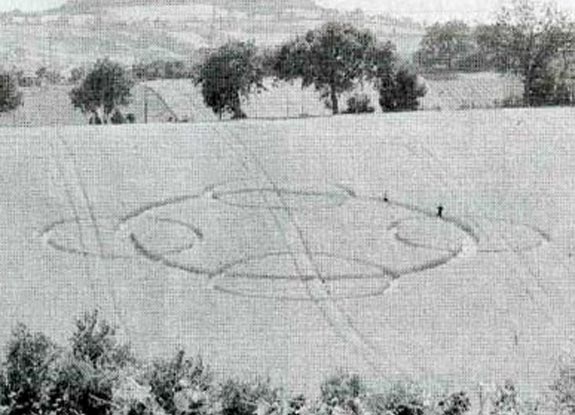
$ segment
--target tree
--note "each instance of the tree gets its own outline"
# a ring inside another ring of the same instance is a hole
[[[416,59],[418,63],[425,67],[445,66],[449,70],[455,69],[457,61],[464,58],[473,51],[473,47],[470,30],[467,24],[461,21],[454,20],[444,23],[437,23],[427,28],[426,32],[420,44],[420,47],[416,55]]]
[[[280,79],[289,81],[301,78],[303,87],[314,85],[335,115],[339,113],[339,98],[342,93],[353,89],[358,81],[368,78],[374,67],[374,51],[377,47],[376,39],[370,31],[357,29],[350,24],[330,22],[317,29],[310,31],[305,35],[282,45],[277,54],[274,67],[276,75]]]
[[[568,51],[575,43],[573,25],[568,16],[557,9],[551,4],[536,6],[532,0],[515,0],[510,7],[504,7],[497,16],[497,20],[491,31],[483,33],[482,44],[493,51],[496,68],[503,72],[511,72],[521,77],[524,87],[523,97],[525,105],[530,106],[546,104],[553,100],[554,87],[560,80],[561,73],[554,66],[564,51]]]
[[[374,113],[375,109],[371,104],[370,97],[365,93],[356,93],[347,99],[347,106],[346,113],[351,114]]]
[[[71,90],[70,97],[73,105],[84,113],[90,115],[90,123],[101,124],[105,124],[109,123],[111,117],[115,112],[119,111],[119,107],[127,105],[130,101],[131,89],[134,84],[125,69],[120,65],[107,59],[103,60],[99,60],[89,72],[83,80],[80,85]]]
[[[264,73],[262,59],[258,56],[256,47],[253,43],[239,42],[231,42],[224,45],[208,56],[205,62],[198,68],[195,80],[196,85],[201,85],[204,102],[221,118],[225,112],[231,112],[233,120],[247,117],[240,106],[242,97],[247,98],[252,91],[264,89],[263,78]]]
[[[7,112],[15,109],[22,104],[22,94],[18,88],[18,82],[16,77],[8,73],[0,73],[0,112]]]

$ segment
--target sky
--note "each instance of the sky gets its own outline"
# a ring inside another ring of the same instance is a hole
[[[359,7],[369,11],[384,12],[411,17],[421,21],[444,20],[452,18],[458,18],[470,21],[479,21],[487,19],[492,15],[494,10],[498,10],[503,1],[500,0],[315,0],[320,5],[345,9],[353,9]],[[0,11],[10,10],[17,8],[24,10],[39,10],[51,8],[62,4],[65,0],[0,0]],[[563,9],[575,12],[575,0],[554,0]]]
[[[33,11],[47,9],[58,6],[65,2],[62,0],[0,0],[0,11],[7,11],[12,10],[17,8],[26,11]]]

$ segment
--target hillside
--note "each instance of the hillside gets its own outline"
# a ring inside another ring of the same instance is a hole
[[[0,13],[0,59],[9,67],[17,67],[34,71],[43,65],[61,71],[69,71],[71,67],[94,62],[98,58],[107,57],[125,64],[158,59],[174,59],[187,61],[196,59],[201,49],[216,47],[230,40],[251,40],[264,47],[275,46],[320,25],[329,20],[342,20],[371,29],[381,39],[390,40],[396,44],[401,55],[408,56],[415,51],[422,35],[422,28],[383,16],[369,17],[362,14],[348,14],[319,7],[311,0],[134,0],[71,0],[62,7],[44,12],[28,13]]]
[[[182,347],[192,354],[201,353],[219,374],[268,377],[303,392],[339,368],[357,372],[372,380],[385,376],[438,382],[450,389],[475,389],[477,384],[515,379],[522,390],[542,390],[550,385],[554,363],[575,334],[575,283],[573,276],[575,197],[573,193],[575,119],[570,108],[533,110],[432,112],[265,122],[250,120],[246,122],[0,130],[0,287],[0,303],[9,305],[0,316],[0,344],[5,344],[12,325],[19,320],[58,339],[68,339],[72,316],[98,307],[103,316],[116,323],[142,356],[170,354]],[[437,204],[445,206],[444,219],[436,219]]]
[[[98,1],[90,0],[69,0],[60,9],[60,11],[71,12],[82,12],[95,11],[100,8],[145,6],[156,7],[180,5],[202,4],[215,6],[231,10],[262,14],[268,12],[275,12],[283,10],[300,9],[312,10],[321,8],[312,0],[102,0]]]

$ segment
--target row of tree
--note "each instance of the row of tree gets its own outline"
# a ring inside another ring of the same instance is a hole
[[[176,353],[174,357],[145,362],[137,358],[129,346],[118,341],[115,330],[94,312],[87,314],[76,320],[75,329],[67,345],[59,346],[42,333],[34,333],[21,324],[14,329],[0,366],[0,415],[287,415],[464,415],[471,411],[471,401],[466,392],[427,392],[414,383],[405,382],[397,383],[389,382],[387,387],[376,389],[366,387],[359,376],[340,373],[326,379],[321,385],[318,398],[296,394],[272,386],[269,381],[253,380],[223,380],[218,382],[201,358],[187,358],[183,352]],[[572,414],[575,403],[575,364],[567,358],[561,365],[545,401],[525,401],[512,381],[507,382],[490,393],[487,402],[484,394],[480,395],[479,414],[502,415]]]
[[[190,77],[200,86],[205,103],[221,116],[229,112],[234,119],[245,118],[241,103],[252,94],[265,90],[264,79],[270,77],[285,81],[300,81],[303,87],[314,87],[334,114],[340,113],[340,97],[363,83],[371,83],[379,93],[379,104],[383,111],[415,110],[426,91],[422,78],[398,59],[393,43],[378,41],[372,33],[345,23],[328,23],[272,50],[261,51],[251,42],[231,42],[213,51],[192,72],[181,62],[168,63],[159,61],[148,65],[135,65],[130,71],[109,60],[98,61],[89,71],[79,70],[73,74],[77,85],[70,94],[73,105],[89,115],[92,123],[123,122],[120,107],[128,103],[135,78],[141,80],[157,77]],[[455,21],[429,26],[415,60],[426,69],[459,70],[470,66],[469,61],[479,61],[482,69],[489,68],[518,75],[524,84],[523,106],[575,104],[575,95],[571,86],[575,39],[575,25],[566,14],[549,4],[540,6],[533,0],[513,0],[511,6],[501,9],[494,24],[477,26],[473,31],[464,23]],[[3,76],[0,86],[0,111],[13,109],[21,103],[21,97],[10,76]],[[352,97],[348,103],[348,112],[369,112],[373,110],[366,95]]]
[[[524,85],[523,101],[526,106],[557,104],[573,104],[573,97],[569,90],[569,83],[573,79],[572,66],[575,55],[575,25],[568,15],[558,9],[551,3],[540,3],[530,0],[513,0],[510,5],[502,8],[497,15],[494,23],[479,25],[473,28],[460,21],[452,21],[434,24],[428,28],[414,59],[421,68],[434,70],[463,71],[495,70],[505,73],[512,73],[520,77]]]
[[[353,90],[357,85],[368,81],[373,83],[380,94],[380,106],[385,111],[415,110],[419,106],[418,99],[425,94],[425,87],[415,73],[400,65],[395,53],[395,47],[390,43],[380,43],[370,31],[358,29],[349,24],[339,23],[327,23],[321,27],[291,41],[272,51],[260,51],[252,42],[229,42],[211,53],[194,71],[191,77],[201,90],[206,105],[221,117],[226,113],[230,113],[233,119],[246,118],[242,108],[242,101],[249,98],[250,94],[264,90],[264,78],[269,77],[285,81],[301,80],[302,87],[314,86],[328,107],[337,115],[340,111],[340,98],[343,93]],[[101,60],[88,72],[70,94],[73,105],[90,116],[91,123],[104,124],[121,120],[120,107],[129,103],[130,90],[134,84],[133,76],[119,64],[106,60]],[[348,103],[348,112],[370,112],[373,108],[365,103],[366,96],[357,96]],[[158,65],[133,67],[139,78],[147,79],[151,70],[165,71],[168,67],[161,61]],[[176,76],[186,69],[183,65],[170,65]]]
[[[233,118],[245,118],[240,103],[252,93],[265,89],[263,82],[265,76],[288,82],[299,80],[303,88],[314,86],[330,110],[337,115],[340,111],[340,98],[343,93],[353,90],[356,86],[370,81],[380,93],[380,105],[384,111],[407,110],[417,109],[419,97],[425,95],[425,88],[415,73],[400,65],[393,43],[380,43],[369,30],[360,30],[349,24],[331,22],[281,45],[277,50],[260,53],[253,43],[237,42],[227,44],[212,53],[198,69],[195,79],[196,84],[201,85],[205,103],[219,114],[230,112]]]

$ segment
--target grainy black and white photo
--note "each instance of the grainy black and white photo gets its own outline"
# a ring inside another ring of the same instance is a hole
[[[0,415],[575,415],[575,1],[561,0],[0,0]]]

